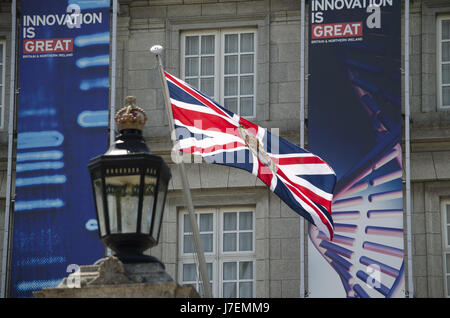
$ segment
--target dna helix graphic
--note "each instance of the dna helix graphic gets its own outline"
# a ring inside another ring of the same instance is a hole
[[[360,105],[371,119],[373,130],[376,136],[376,145],[354,167],[338,180],[334,194],[332,209],[332,216],[335,223],[335,235],[331,242],[315,226],[309,225],[308,232],[312,244],[337,274],[348,297],[404,297],[404,262],[402,169],[401,122],[392,119],[397,115],[393,109],[401,109],[401,100],[392,84],[400,80],[400,65],[399,52],[392,52],[383,45],[390,40],[387,36],[376,31],[365,35],[364,42],[348,43],[341,58],[348,75],[348,80]]]

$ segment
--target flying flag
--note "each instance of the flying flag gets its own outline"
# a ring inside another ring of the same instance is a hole
[[[314,225],[329,238],[333,237],[334,227],[331,215],[331,205],[336,178],[335,172],[327,163],[317,156],[284,139],[272,134],[265,129],[229,111],[210,98],[188,84],[168,73],[164,72],[168,86],[177,141],[176,145],[179,151],[202,157],[205,162],[226,165],[246,170],[256,176],[265,184],[291,208]]]

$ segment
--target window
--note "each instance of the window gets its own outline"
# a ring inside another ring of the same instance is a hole
[[[214,297],[237,298],[252,298],[255,294],[255,230],[254,209],[246,207],[237,207],[235,208],[210,208],[196,209],[196,219],[199,229],[200,240],[204,251],[211,290]],[[201,295],[203,292],[198,267],[195,261],[194,254],[195,249],[189,217],[186,211],[181,211],[179,218],[179,283],[184,284],[191,284],[195,286]]]
[[[222,30],[207,32],[183,32],[181,49],[182,53],[181,69],[182,77],[185,81],[217,101],[226,108],[235,113],[245,117],[255,117],[256,93],[256,30]]]
[[[437,40],[438,48],[437,53],[438,59],[437,63],[438,71],[437,69],[438,79],[438,103],[440,108],[450,108],[450,16],[441,16],[436,20],[438,21]]]
[[[443,254],[444,259],[443,263],[444,267],[444,282],[446,294],[446,297],[450,297],[450,200],[442,202],[442,209],[441,207],[442,212],[443,244]]]
[[[6,67],[5,63],[6,59],[5,48],[5,41],[0,41],[0,129],[4,127],[5,99],[5,67]]]

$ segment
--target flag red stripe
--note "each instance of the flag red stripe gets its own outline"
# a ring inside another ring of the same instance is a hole
[[[195,152],[203,154],[210,153],[219,150],[230,150],[235,148],[245,146],[246,145],[238,142],[232,142],[226,144],[220,145],[216,145],[208,147],[205,147],[193,146],[180,149],[181,151],[189,153],[195,153]]]
[[[306,200],[299,190],[294,187],[288,183],[283,183],[292,191],[304,202],[314,210],[321,220],[324,225],[328,228],[330,235],[330,240],[332,240],[333,236],[333,230],[329,221],[323,214],[323,212],[321,211],[316,207],[312,204]]]
[[[274,177],[273,174],[272,170],[270,169],[266,166],[258,159],[258,168],[257,177],[265,184],[270,188],[271,186],[272,178]]]
[[[172,104],[172,110],[174,119],[179,120],[183,125],[195,127],[199,129],[204,130],[216,131],[240,137],[240,135],[237,127],[226,120],[220,117],[215,115],[202,113],[188,110],[175,106],[177,105]]]
[[[281,158],[277,158],[277,163],[280,165],[285,165],[304,164],[327,164],[323,160],[318,157],[314,156],[310,156],[312,157],[299,157]]]
[[[180,82],[175,78],[168,73],[164,72],[166,77],[172,81],[175,84],[195,98],[206,105],[207,106],[211,108],[220,114],[225,116],[230,118],[229,114],[228,114],[204,97],[193,90],[189,87]]]
[[[257,133],[259,128],[258,125],[255,124],[241,117],[239,117],[239,124],[250,130],[252,130],[256,133],[253,134],[255,134]]]
[[[287,177],[284,172],[279,169],[277,173],[293,186],[294,186],[300,191],[303,193],[314,202],[320,204],[325,207],[327,211],[331,211],[331,200],[328,200],[317,194],[311,190],[294,182]]]

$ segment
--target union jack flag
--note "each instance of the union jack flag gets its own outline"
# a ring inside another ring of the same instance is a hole
[[[170,74],[165,72],[166,81],[168,85],[177,141],[176,145],[179,151],[202,157],[205,162],[226,165],[246,170],[256,176],[287,204],[292,209],[313,224],[329,238],[333,237],[334,228],[331,212],[332,193],[336,182],[336,175],[332,168],[322,159],[290,142],[271,133],[265,129],[229,111],[210,98],[188,84]]]

